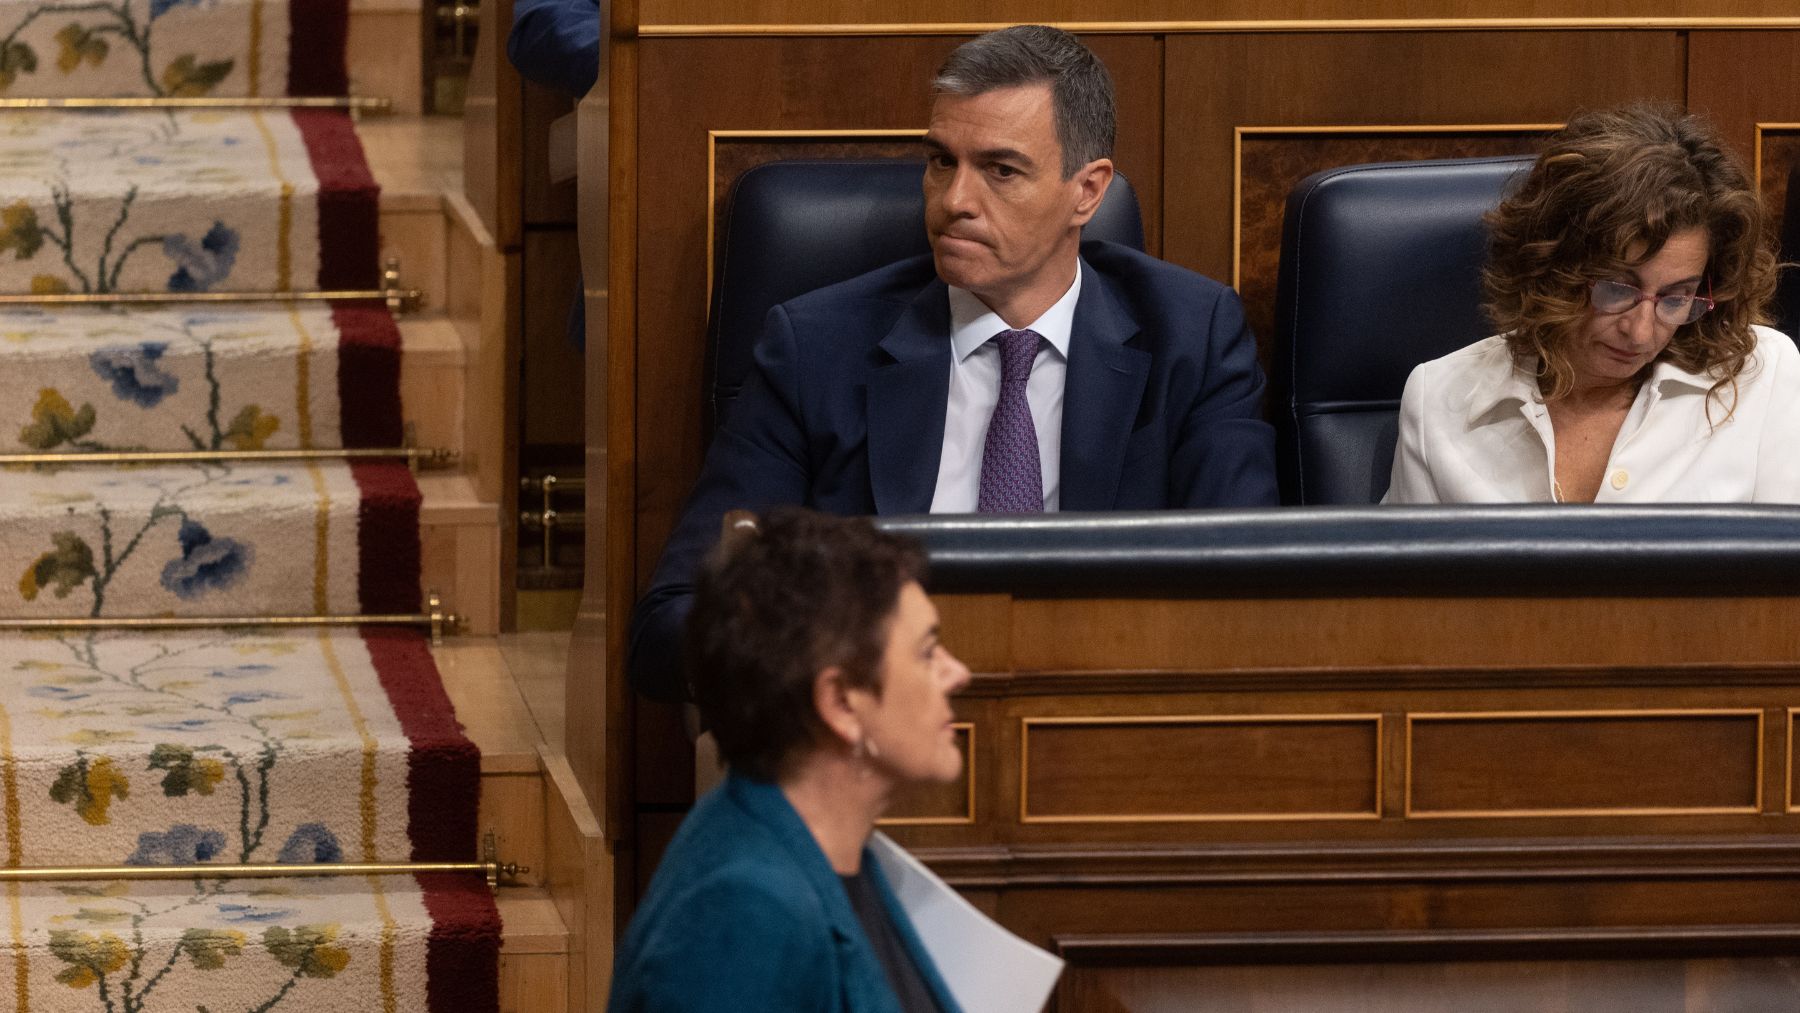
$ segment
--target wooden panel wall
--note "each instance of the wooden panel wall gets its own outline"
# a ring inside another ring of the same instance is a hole
[[[1002,595],[957,599],[944,609],[947,642],[983,673],[958,706],[969,770],[964,781],[902,799],[892,831],[935,855],[978,904],[1075,961],[1065,1000],[1093,987],[1111,996],[1069,1008],[1166,1009],[1168,951],[1142,952],[1147,926],[1214,955],[1239,951],[1258,933],[1317,927],[1328,960],[1368,932],[1518,929],[1548,911],[1585,926],[1676,923],[1709,909],[1780,924],[1800,899],[1790,862],[1767,834],[1800,835],[1792,802],[1800,646],[1789,599],[1666,601],[1619,600],[1464,602],[1401,599],[1268,603],[1188,602],[1021,602]],[[614,135],[615,212],[606,451],[619,518],[606,555],[611,720],[627,726],[608,741],[609,833],[637,850],[635,874],[621,864],[622,917],[691,793],[691,757],[675,710],[623,702],[622,626],[696,473],[707,437],[702,392],[711,242],[721,199],[742,170],[769,159],[812,153],[899,154],[927,121],[929,75],[949,49],[994,21],[1060,21],[1081,29],[1118,80],[1121,126],[1117,162],[1138,187],[1153,253],[1241,287],[1260,334],[1271,328],[1282,200],[1291,184],[1314,170],[1355,161],[1524,151],[1576,110],[1634,99],[1673,100],[1710,114],[1759,172],[1776,211],[1800,151],[1800,20],[1788,1],[1497,0],[1472,20],[1455,0],[1218,0],[1202,23],[1175,0],[993,0],[975,21],[957,0],[766,0],[727,7],[701,0],[639,0],[636,33],[618,40],[636,95],[627,133]],[[1656,853],[1476,845],[1494,836],[1614,838],[1674,834]],[[1667,979],[1709,974],[1755,992],[1769,966],[1670,962]],[[1566,769],[1507,764],[1524,750],[1578,756]],[[1182,756],[1175,781],[1150,785],[1144,758]],[[1536,960],[1585,943],[1560,936]]]

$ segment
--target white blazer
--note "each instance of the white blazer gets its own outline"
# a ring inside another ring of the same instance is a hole
[[[1659,362],[1639,391],[1611,451],[1596,502],[1735,503],[1753,502],[1800,503],[1800,353],[1788,337],[1770,328],[1756,326],[1757,347],[1736,380],[1735,407],[1731,384],[1709,397],[1715,379]],[[1472,503],[1552,501],[1554,432],[1535,379],[1515,364],[1502,336],[1494,336],[1414,368],[1404,390],[1391,483],[1383,503]]]

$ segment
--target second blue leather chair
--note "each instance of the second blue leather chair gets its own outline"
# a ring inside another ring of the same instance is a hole
[[[1482,219],[1533,160],[1514,157],[1352,165],[1318,173],[1301,182],[1288,197],[1283,232],[1271,382],[1284,503],[1297,504],[1363,504],[1377,502],[1387,489],[1396,437],[1399,402],[1411,369],[1493,333],[1481,311],[1480,273],[1488,243]]]

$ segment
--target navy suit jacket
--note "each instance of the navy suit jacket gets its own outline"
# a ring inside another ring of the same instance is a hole
[[[804,823],[777,786],[733,774],[696,803],[667,849],[618,949],[608,1009],[613,1013],[741,1013],[767,1010],[788,1013],[902,1013],[897,998],[837,876]],[[959,1010],[868,849],[861,858],[876,883],[894,927],[940,1007],[948,1013]]]
[[[630,665],[633,684],[653,698],[680,699],[680,635],[699,562],[717,539],[723,512],[795,504],[842,515],[928,513],[934,495],[942,446],[952,354],[947,289],[928,255],[900,262],[772,308],[754,351],[755,366],[715,436],[696,485],[634,616]],[[1089,511],[1276,505],[1273,429],[1260,417],[1264,382],[1239,298],[1228,287],[1121,245],[1095,241],[1080,247],[1088,271],[1075,309],[1065,384],[1060,471],[1060,510]]]

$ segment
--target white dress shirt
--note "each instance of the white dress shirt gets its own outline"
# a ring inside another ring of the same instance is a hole
[[[977,510],[983,456],[988,427],[999,397],[1001,374],[999,349],[990,339],[1011,327],[969,291],[949,287],[953,351],[940,465],[930,512],[935,513],[971,513]],[[1068,291],[1037,320],[1020,329],[1034,331],[1042,338],[1027,386],[1027,396],[1039,448],[1045,511],[1059,509],[1061,429],[1067,362],[1075,308],[1079,298],[1084,268],[1079,266]]]
[[[1749,502],[1800,503],[1800,350],[1781,332],[1756,326],[1757,347],[1736,380],[1735,399],[1730,383],[1709,397],[1714,378],[1687,372],[1665,361],[1657,363],[1640,388],[1610,452],[1596,502],[1738,503]],[[1402,398],[1398,441],[1386,503],[1459,503],[1552,501],[1555,450],[1553,429],[1535,379],[1515,364],[1502,336],[1493,336],[1414,369]]]

